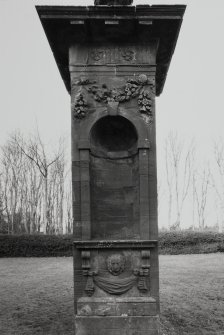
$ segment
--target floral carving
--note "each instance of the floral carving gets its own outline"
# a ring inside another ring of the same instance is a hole
[[[140,113],[147,114],[151,119],[152,117],[152,100],[150,91],[144,90],[143,90],[139,96],[138,100],[139,108]]]
[[[152,123],[152,114],[153,99],[155,92],[155,82],[152,78],[148,78],[146,74],[142,74],[135,78],[129,78],[123,87],[109,89],[106,84],[100,86],[96,84],[96,81],[85,78],[80,79],[74,83],[74,85],[87,86],[85,89],[91,94],[96,102],[108,104],[112,102],[122,103],[130,101],[131,99],[138,98],[139,110],[143,117],[147,123]],[[81,119],[85,117],[87,112],[87,104],[82,93],[79,93],[73,105],[74,115],[75,118]]]
[[[78,119],[81,119],[85,117],[87,112],[87,103],[82,93],[80,93],[76,96],[74,104],[73,103],[72,108],[74,115],[74,117]]]
[[[147,76],[143,75],[142,75],[138,77],[140,78],[134,79],[128,79],[126,84],[121,88],[117,88],[109,89],[106,84],[103,84],[101,88],[97,85],[93,85],[88,88],[88,92],[93,94],[96,101],[99,102],[107,103],[112,101],[119,102],[125,102],[130,100],[133,98],[137,97],[142,91],[144,86],[146,85],[150,85]],[[146,77],[141,77],[144,76]]]

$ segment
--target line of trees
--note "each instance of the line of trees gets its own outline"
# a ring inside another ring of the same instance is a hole
[[[32,234],[37,233],[60,234],[72,232],[71,193],[69,170],[65,155],[65,149],[62,141],[60,140],[56,150],[52,155],[48,154],[46,148],[37,131],[35,136],[30,136],[27,140],[18,131],[11,134],[5,145],[1,146],[0,158],[0,233],[5,233],[9,234],[22,233]]]
[[[203,164],[198,159],[198,154],[194,139],[187,143],[180,138],[175,132],[170,132],[165,141],[164,149],[165,167],[164,175],[159,174],[159,192],[158,196],[159,200],[159,215],[162,207],[160,202],[165,203],[167,221],[164,225],[164,229],[175,230],[183,228],[183,221],[189,220],[187,225],[190,229],[199,230],[211,229],[224,231],[224,145],[221,139],[213,145],[213,154],[209,161],[204,161]]]
[[[36,136],[24,137],[20,132],[15,132],[9,136],[8,140],[0,149],[0,233],[12,234],[21,233],[33,234],[37,233],[50,234],[67,234],[72,233],[72,193],[70,167],[70,159],[66,159],[66,152],[64,144],[61,139],[55,150],[48,152],[37,130]],[[224,144],[222,139],[213,145],[213,154],[209,162],[199,163],[195,142],[192,140],[186,144],[176,133],[170,132],[165,141],[163,155],[159,162],[163,168],[158,170],[159,182],[158,192],[159,204],[159,223],[161,229],[176,230],[188,227],[195,230],[203,230],[209,227],[224,232]]]

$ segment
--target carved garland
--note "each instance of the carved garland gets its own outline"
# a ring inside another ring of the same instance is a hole
[[[91,80],[87,79],[81,79],[75,82],[74,85],[84,86],[88,85],[87,90],[92,95],[96,102],[108,104],[112,102],[116,102],[120,103],[127,102],[134,98],[138,97],[139,112],[143,115],[147,117],[147,122],[150,123],[152,122],[152,109],[154,92],[155,88],[154,81],[148,78],[145,74],[141,74],[137,79],[128,79],[125,85],[121,88],[115,88],[109,89],[105,83],[100,87],[96,85],[96,81]],[[83,93],[78,93],[72,106],[73,114],[75,118],[80,119],[84,118],[87,113],[87,101]],[[147,85],[147,89],[145,88]]]

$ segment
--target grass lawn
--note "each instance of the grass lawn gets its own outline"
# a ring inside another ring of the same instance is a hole
[[[34,335],[38,334],[57,335],[66,335],[73,334],[73,300],[72,277],[72,258],[1,258],[0,263],[0,335]],[[160,278],[162,335],[183,335],[188,334],[201,335],[224,335],[224,259],[223,254],[194,255],[160,256]]]

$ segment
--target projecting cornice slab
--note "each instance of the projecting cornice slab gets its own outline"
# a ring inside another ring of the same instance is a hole
[[[186,7],[185,5],[170,5],[166,6],[160,5],[156,6],[142,5],[137,6],[93,6],[85,7],[73,6],[37,6],[36,8],[56,61],[58,67],[68,92],[71,90],[69,71],[69,67],[68,56],[71,43],[104,43],[108,42],[121,43],[137,43],[145,44],[152,40],[158,40],[158,47],[156,61],[157,68],[156,73],[156,95],[160,95],[163,89],[167,73],[176,44],[183,17]]]

